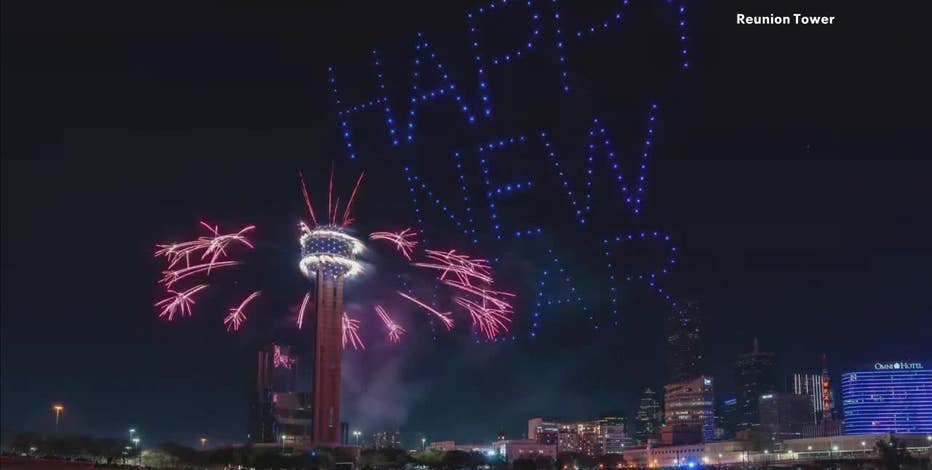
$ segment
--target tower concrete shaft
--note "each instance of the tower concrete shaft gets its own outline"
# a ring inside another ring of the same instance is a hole
[[[340,443],[340,405],[342,342],[343,288],[343,275],[326,274],[318,269],[316,277],[316,313],[314,383],[313,388],[313,441],[320,445],[336,445]]]

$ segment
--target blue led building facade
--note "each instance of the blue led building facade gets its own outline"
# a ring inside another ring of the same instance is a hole
[[[932,369],[924,368],[922,362],[899,362],[883,363],[877,362],[868,370],[843,373],[841,383],[844,411],[844,434],[887,433],[932,433]]]

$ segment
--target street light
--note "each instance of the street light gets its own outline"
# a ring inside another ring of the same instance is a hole
[[[136,437],[135,437],[131,439],[133,440],[132,441],[137,450],[137,458],[138,466],[141,466],[141,452],[139,449],[140,438]]]
[[[357,430],[355,430],[351,433],[355,436],[356,444],[357,448],[359,445],[359,438],[361,434],[361,431]]]
[[[421,439],[422,445],[422,450],[426,450],[426,438],[422,437]]]
[[[64,409],[63,405],[59,404],[55,403],[57,404],[53,404],[52,409],[54,410],[55,414],[55,432],[57,435],[59,426],[60,414]]]
[[[199,439],[201,446],[202,449],[205,448],[207,442],[207,438],[206,437],[202,437]]]

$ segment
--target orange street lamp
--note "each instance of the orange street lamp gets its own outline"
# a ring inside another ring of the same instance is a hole
[[[59,404],[53,404],[52,409],[54,410],[55,414],[55,429],[56,435],[58,432],[60,418],[60,414],[64,409],[63,405]]]

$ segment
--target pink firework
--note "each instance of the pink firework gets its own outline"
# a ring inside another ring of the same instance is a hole
[[[158,318],[167,318],[168,321],[172,321],[176,313],[189,316],[192,314],[191,309],[195,302],[193,298],[194,294],[209,287],[205,284],[201,284],[182,292],[171,290],[167,290],[171,296],[155,303],[155,307],[163,307]]]
[[[482,259],[472,258],[466,255],[456,254],[455,250],[451,250],[447,252],[432,250],[426,250],[427,258],[434,262],[430,263],[420,262],[411,264],[415,266],[437,270],[441,271],[440,279],[443,280],[451,273],[455,275],[462,283],[470,285],[474,279],[491,285],[494,281],[491,272],[491,267],[486,259]]]
[[[469,313],[475,327],[490,340],[507,331],[513,312],[513,308],[509,300],[516,295],[512,293],[488,289],[480,286],[487,286],[494,283],[491,266],[487,260],[456,253],[455,250],[446,251],[426,250],[426,256],[431,262],[411,263],[415,266],[441,271],[438,278],[440,282],[465,294],[455,297],[454,302]]]
[[[299,176],[301,184],[302,194],[311,219],[315,226],[317,225],[317,221],[315,213],[310,198],[304,178],[303,173],[299,171]]]
[[[328,189],[327,208],[327,217],[326,222],[331,225],[335,226],[339,225],[345,227],[351,225],[354,220],[351,216],[351,211],[363,179],[366,172],[361,172],[352,191],[345,208],[342,216],[342,220],[338,222],[338,217],[340,201],[338,196],[335,200],[333,195],[334,179],[334,169],[332,165],[331,169]],[[315,227],[319,225],[307,188],[302,172],[299,172],[302,194],[310,217]]]
[[[491,340],[507,332],[514,314],[513,293],[489,289],[495,282],[492,268],[488,260],[451,250],[421,250],[415,229],[405,228],[398,232],[373,232],[367,238],[389,242],[412,266],[434,271],[436,280],[447,288],[452,297],[456,314],[469,313],[476,331]],[[256,249],[249,237],[256,227],[249,225],[230,233],[221,233],[219,226],[202,221],[199,225],[208,232],[194,240],[156,246],[155,257],[165,257],[168,265],[158,283],[168,290],[168,296],[154,304],[160,311],[159,316],[170,321],[177,316],[191,315],[195,295],[208,287],[204,279],[216,270],[240,265],[241,261],[235,257],[237,247]],[[334,193],[335,173],[332,167],[327,191],[327,213],[315,212],[304,175],[299,172],[301,190],[311,226],[300,221],[302,255],[300,266],[306,275],[307,264],[331,263],[338,269],[356,269],[359,263],[354,256],[363,249],[362,243],[343,229],[355,222],[351,214],[366,173],[360,173],[343,207],[340,198]],[[246,311],[261,292],[255,291],[229,310],[223,320],[228,331],[238,331],[247,318]],[[344,348],[365,349],[360,333],[361,323],[344,312],[342,316],[342,340]],[[408,331],[393,320],[389,312],[380,305],[373,305],[375,311],[387,330],[390,343],[398,343]],[[441,312],[409,294],[398,292],[400,296],[439,320],[450,331],[454,326],[454,312]],[[297,310],[296,326],[301,331],[312,295],[306,292]],[[275,367],[288,367],[289,359],[280,349],[276,349]],[[352,256],[328,251],[341,244],[352,244]],[[195,279],[202,283],[190,288],[176,287],[183,284],[192,285]],[[423,258],[415,257],[416,250]]]
[[[377,314],[383,322],[388,330],[388,334],[389,340],[393,343],[397,343],[400,341],[400,337],[407,331],[391,319],[387,311],[381,305],[376,305],[375,308]]]
[[[508,332],[508,325],[511,321],[510,315],[511,311],[500,309],[487,307],[471,300],[461,297],[456,297],[454,302],[464,308],[470,315],[475,326],[490,340],[503,333]]]
[[[370,240],[385,240],[394,243],[396,247],[408,261],[412,260],[411,254],[413,250],[418,244],[415,238],[418,233],[410,228],[406,228],[400,232],[374,232],[369,235]]]
[[[453,266],[460,266],[472,271],[490,276],[492,269],[487,259],[473,258],[467,255],[457,254],[455,250],[451,250],[446,252],[435,250],[426,250],[426,258],[439,262]]]
[[[415,298],[402,292],[397,292],[400,296],[421,307],[442,321],[448,330],[453,329],[454,323],[449,312],[440,312],[426,304]]]
[[[190,267],[190,256],[202,250],[201,261],[210,258],[209,266],[215,264],[220,257],[227,255],[226,248],[232,243],[237,242],[250,248],[254,248],[251,242],[246,238],[245,234],[255,229],[252,225],[245,227],[236,233],[224,234],[219,234],[219,226],[212,226],[201,220],[200,225],[212,233],[213,237],[200,237],[195,240],[173,244],[163,244],[157,245],[156,257],[165,256],[169,261],[168,269],[172,269],[183,259],[186,267]]]
[[[171,286],[181,280],[194,275],[202,273],[207,273],[213,268],[220,268],[240,265],[239,261],[223,261],[214,263],[205,263],[186,267],[180,269],[163,271],[163,277],[158,283],[165,284],[166,288],[171,288]]]
[[[260,295],[261,291],[255,291],[247,297],[237,306],[229,308],[229,313],[224,320],[224,324],[227,325],[228,331],[238,331],[243,322],[246,320],[245,309],[248,304],[254,299]]]
[[[282,353],[280,345],[275,344],[273,347],[273,366],[282,368],[291,369],[295,365],[296,359],[286,354]]]
[[[210,256],[210,265],[213,266],[217,261],[220,256],[226,256],[226,247],[233,242],[238,242],[254,250],[254,245],[244,235],[256,228],[252,225],[248,226],[235,233],[221,235],[217,226],[211,227],[202,220],[201,225],[206,227],[212,231],[215,236],[211,238],[202,237],[200,240],[207,242],[207,246],[200,259],[203,260]],[[207,274],[211,273],[209,268]]]
[[[491,284],[493,281],[493,277],[463,266],[448,264],[442,264],[417,262],[418,263],[411,263],[415,266],[442,271],[438,279],[444,280],[451,272],[465,284],[470,284],[472,279]]]
[[[298,313],[297,322],[297,326],[298,330],[302,330],[303,321],[307,306],[309,302],[310,297],[310,293],[306,293],[303,299],[300,307]]]
[[[365,349],[365,346],[358,333],[360,322],[361,321],[350,318],[346,312],[344,312],[342,318],[342,343],[344,350],[349,343],[354,349]]]
[[[459,281],[447,279],[441,281],[446,285],[477,296],[484,301],[492,304],[497,308],[504,310],[512,310],[511,304],[500,297],[510,298],[515,296],[515,294],[508,292],[483,289]]]
[[[351,210],[356,196],[361,183],[364,177],[365,172],[361,172],[358,178],[350,197],[348,201],[344,212],[343,217],[342,226],[348,226],[355,220],[350,217]]]
[[[186,266],[190,266],[190,255],[200,250],[205,250],[210,243],[202,240],[195,240],[167,245],[155,245],[158,249],[155,253],[155,257],[165,256],[169,261],[169,269],[174,268],[176,264],[183,260]]]

